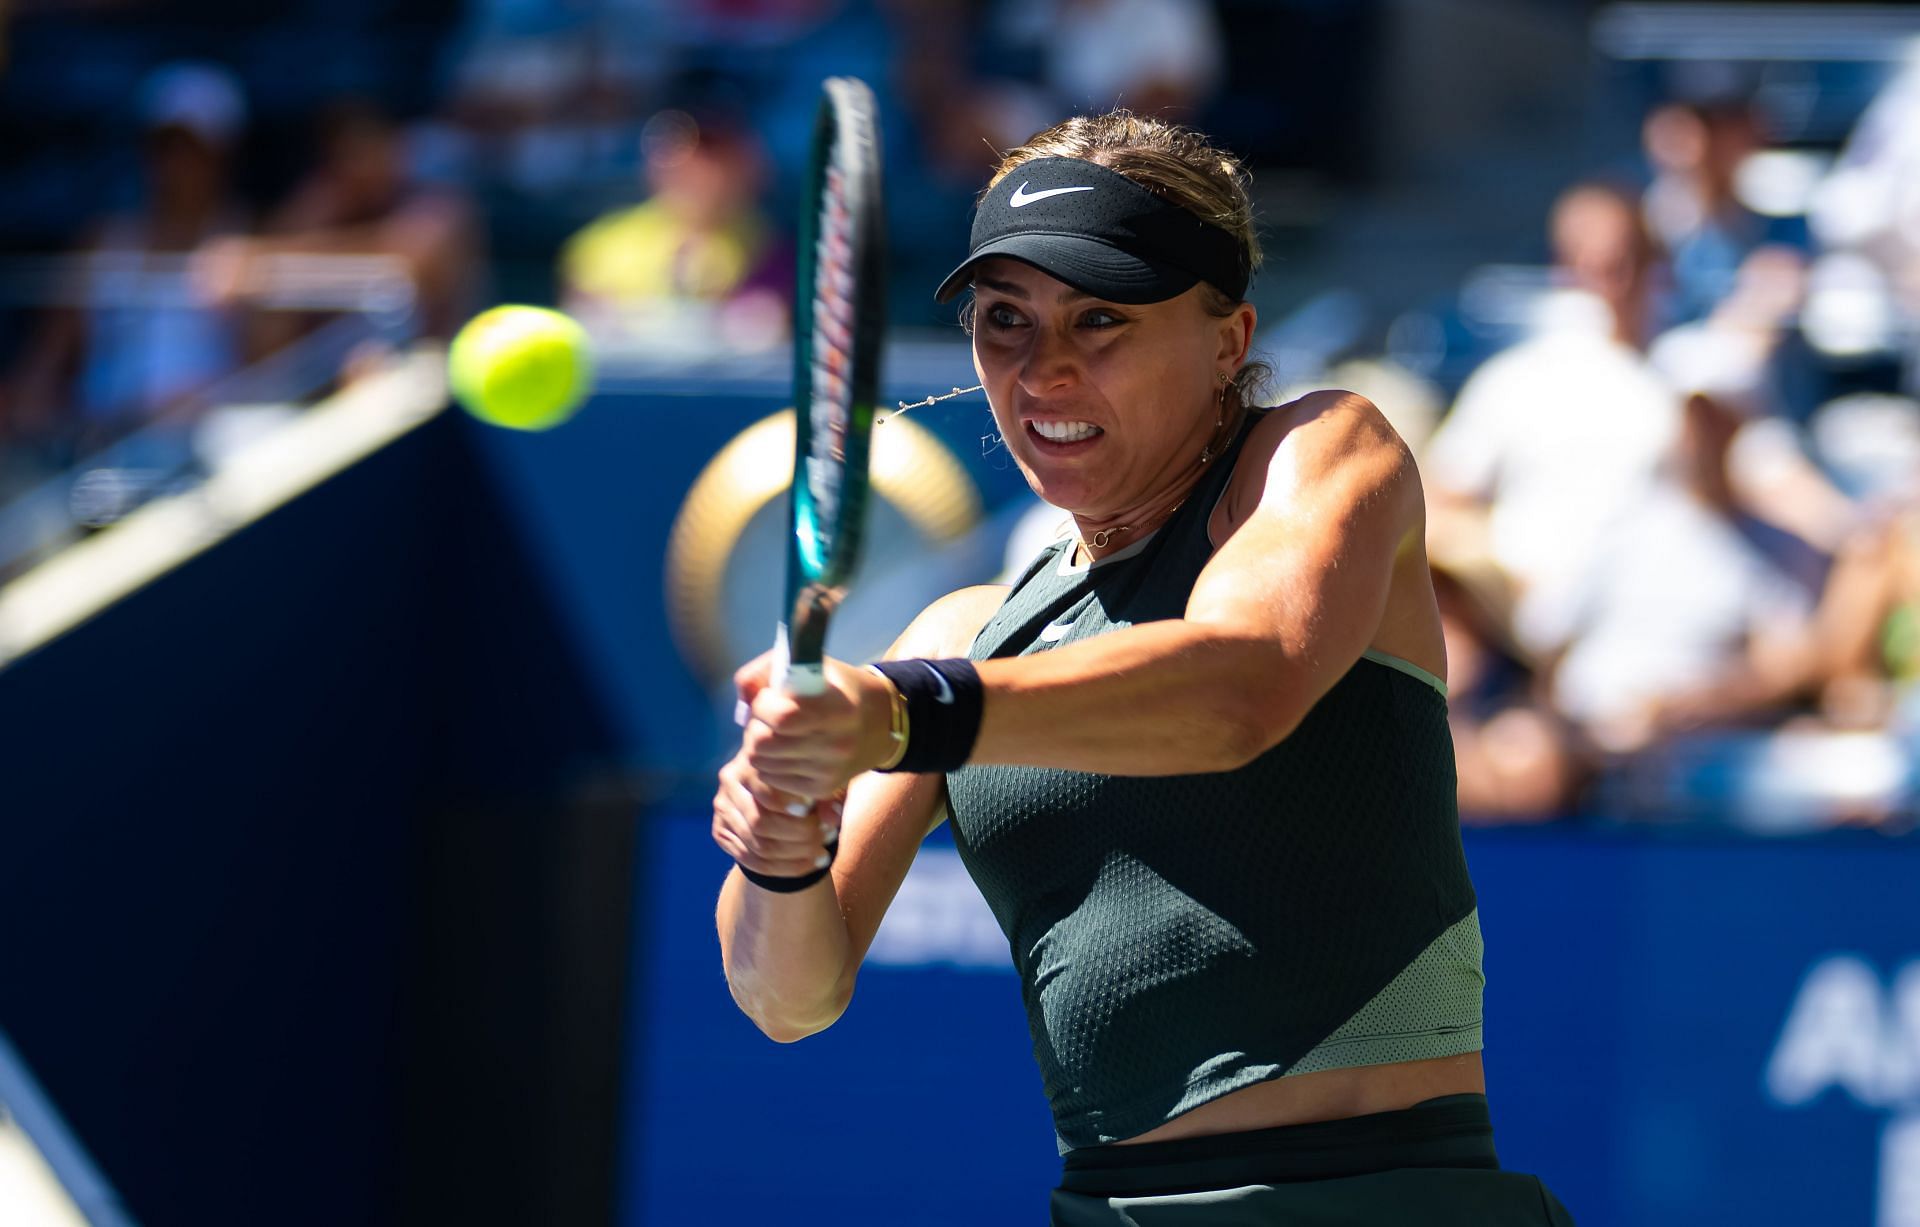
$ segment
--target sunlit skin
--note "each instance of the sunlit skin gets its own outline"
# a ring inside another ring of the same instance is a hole
[[[1257,315],[1244,303],[1222,317],[1208,312],[1201,287],[1155,304],[1118,304],[1094,298],[1022,261],[990,257],[974,269],[973,360],[1006,446],[1037,495],[1073,514],[1085,552],[1095,558],[1124,548],[1164,523],[1204,475],[1203,452],[1220,449],[1233,423],[1222,423],[1221,384],[1245,363]],[[829,662],[833,694],[844,699],[822,757],[815,741],[781,741],[762,720],[749,724],[742,745],[762,762],[757,774],[763,807],[809,814],[810,799],[825,797],[802,822],[770,825],[765,849],[750,848],[721,827],[715,836],[735,857],[789,877],[809,871],[819,854],[822,829],[838,829],[843,807],[835,796],[847,774],[888,758],[888,684],[871,674]],[[1092,424],[1100,433],[1083,441],[1059,444],[1040,437],[1035,424]],[[764,657],[741,670],[742,697],[756,697],[766,685]],[[749,790],[737,779],[730,785],[742,807],[750,807]]]
[[[1203,474],[1202,452],[1225,441],[1218,415],[1222,375],[1231,376],[1244,363],[1255,322],[1254,308],[1243,303],[1222,319],[1207,312],[1199,285],[1171,300],[1145,305],[1117,304],[1094,298],[1019,260],[992,258],[979,262],[974,279],[973,355],[975,367],[1009,452],[1039,497],[1070,512],[1093,556],[1123,548],[1169,517]],[[1087,422],[1101,432],[1084,442],[1056,443],[1041,437],[1035,425]],[[1103,530],[1112,530],[1103,550],[1096,542]]]
[[[1179,617],[1144,623],[1033,655],[979,662],[985,705],[970,761],[1143,777],[1233,770],[1282,740],[1368,647],[1445,675],[1444,642],[1424,551],[1424,501],[1409,451],[1372,404],[1350,393],[1326,389],[1266,412],[1253,427],[1207,528],[1216,548]],[[794,878],[826,864],[822,841],[838,829],[839,853],[827,878],[796,893],[765,892],[731,874],[715,912],[728,986],[742,1009],[769,1037],[788,1043],[829,1027],[848,1006],[862,960],[924,837],[947,816],[944,776],[868,772],[889,758],[890,683],[870,671],[827,660],[827,693],[805,699],[779,691],[765,655],[735,674],[749,716],[738,755],[721,770],[714,802],[714,840],[746,869]],[[1238,429],[1235,412],[1221,419],[1220,378],[1242,368],[1255,321],[1250,306],[1213,316],[1200,289],[1145,307],[1095,300],[1026,263],[994,258],[975,267],[974,361],[1009,452],[1037,494],[1072,513],[1084,553],[1110,554],[1167,523]],[[1478,1052],[1456,1057],[1329,1070],[1260,1083],[1204,1104],[1130,1141],[1230,1132],[1400,1109],[1434,1096],[1485,1090]],[[987,585],[951,593],[921,613],[886,654],[891,658],[964,656],[1008,590]],[[1079,423],[1097,429],[1075,442],[1050,442],[1039,431]]]

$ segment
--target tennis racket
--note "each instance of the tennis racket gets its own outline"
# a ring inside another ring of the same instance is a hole
[[[796,440],[784,602],[777,635],[772,682],[793,694],[816,695],[825,689],[823,661],[827,628],[858,563],[867,502],[869,437],[874,420],[884,317],[885,252],[880,154],[875,101],[868,86],[852,78],[830,78],[823,84],[801,209],[794,352]]]

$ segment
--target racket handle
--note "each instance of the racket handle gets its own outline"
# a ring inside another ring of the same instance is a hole
[[[823,693],[827,689],[823,663],[819,661],[805,662],[793,661],[791,653],[791,635],[787,625],[783,622],[778,628],[774,647],[770,683],[776,688],[798,696],[815,696]]]
[[[811,696],[823,693],[827,689],[823,664],[819,662],[794,662],[791,657],[789,628],[783,622],[778,629],[773,655],[770,682],[774,687],[798,696]],[[736,703],[736,724],[744,727],[749,719],[745,703]],[[824,841],[829,850],[837,849],[838,833],[837,829],[828,834]]]
[[[817,663],[789,665],[787,674],[781,684],[788,693],[800,696],[814,696],[824,693],[827,688],[823,665]]]

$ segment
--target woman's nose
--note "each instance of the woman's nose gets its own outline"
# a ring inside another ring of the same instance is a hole
[[[1036,334],[1021,366],[1019,377],[1022,388],[1030,394],[1039,394],[1072,384],[1079,377],[1078,357],[1068,339],[1058,336],[1052,330],[1040,329]]]

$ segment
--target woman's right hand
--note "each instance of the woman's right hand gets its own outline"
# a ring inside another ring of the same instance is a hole
[[[720,770],[714,802],[713,836],[717,845],[744,868],[771,876],[798,878],[830,863],[826,845],[830,835],[837,835],[843,812],[844,793],[809,805],[807,800],[766,787],[741,751]]]

